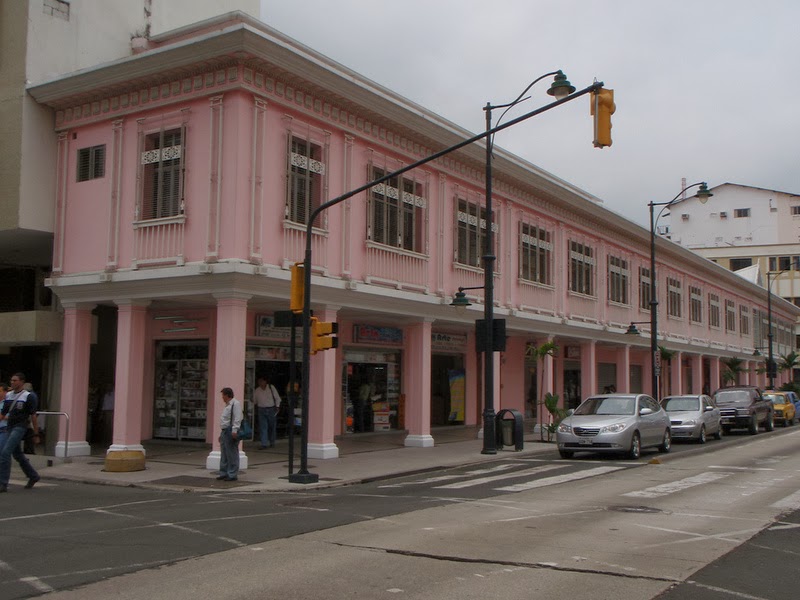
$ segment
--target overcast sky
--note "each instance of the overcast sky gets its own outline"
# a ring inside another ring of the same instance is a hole
[[[532,80],[547,72],[562,69],[579,90],[598,80],[614,90],[617,110],[613,118],[612,148],[594,149],[587,96],[499,133],[494,143],[600,198],[608,208],[646,226],[648,221],[647,201],[670,201],[681,189],[682,177],[690,184],[704,179],[711,186],[731,182],[800,194],[800,2],[794,0],[332,0],[262,0],[262,21],[401,95],[476,133],[484,129],[483,104],[502,104],[515,99]],[[532,89],[533,98],[510,112],[506,120],[548,103],[547,80]]]

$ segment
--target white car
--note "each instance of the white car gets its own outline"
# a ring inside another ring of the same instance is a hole
[[[571,458],[575,452],[616,453],[623,453],[634,459],[638,459],[644,447],[657,447],[662,452],[669,452],[671,445],[671,428],[669,416],[653,398],[644,394],[604,394],[588,398],[560,423],[556,435],[559,452],[562,458]]]
[[[670,418],[672,435],[673,439],[691,439],[703,444],[707,441],[707,437],[711,435],[720,440],[722,436],[722,430],[720,410],[710,396],[703,394],[699,395],[683,395],[667,396],[661,400],[661,405],[667,412]]]

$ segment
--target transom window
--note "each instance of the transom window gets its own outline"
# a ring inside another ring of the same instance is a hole
[[[609,301],[626,305],[629,304],[629,288],[630,272],[628,266],[628,261],[620,257],[608,256],[608,297]]]
[[[424,235],[426,200],[423,196],[423,184],[409,178],[395,177],[383,183],[373,186],[370,193],[368,239],[385,245],[421,253],[424,249]],[[372,181],[382,177],[387,173],[382,169],[372,166],[368,173]]]
[[[694,323],[701,323],[703,312],[702,292],[700,288],[695,286],[690,286],[690,320]]]
[[[725,300],[726,327],[726,331],[731,332],[736,332],[736,314],[735,305],[734,301],[730,300]]]
[[[681,318],[682,316],[682,285],[679,279],[668,277],[667,280],[667,314],[672,317]]]
[[[650,272],[650,269],[645,267],[639,267],[639,305],[640,309],[649,311],[651,309],[652,287]]]
[[[291,136],[288,158],[288,194],[285,211],[285,218],[290,221],[301,224],[306,225],[310,214],[321,204],[323,185],[326,169],[323,160],[323,146],[298,137]],[[313,225],[318,226],[319,220],[319,214]]]
[[[594,249],[582,243],[574,241],[570,241],[570,291],[590,296],[594,295],[594,288],[595,270],[596,262],[594,256]]]
[[[78,150],[77,173],[77,182],[81,182],[104,177],[105,171],[105,155],[106,145],[98,145],[91,147],[83,148]]]
[[[552,285],[552,264],[553,248],[550,232],[536,225],[521,223],[520,232],[520,275],[522,279],[546,285]]]
[[[720,300],[718,295],[709,293],[709,326],[713,328],[720,328]]]
[[[185,140],[185,128],[177,128],[144,135],[144,147],[139,161],[142,171],[142,192],[140,219],[151,219],[177,216],[184,213],[183,184],[184,180]]]

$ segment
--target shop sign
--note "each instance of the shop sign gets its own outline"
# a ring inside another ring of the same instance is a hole
[[[285,327],[280,327],[275,325],[275,319],[273,315],[258,315],[256,319],[255,336],[272,340],[290,341],[291,336],[291,328]],[[301,343],[302,337],[302,327],[296,328],[296,340]]]
[[[353,338],[355,343],[385,344],[398,345],[403,344],[403,330],[398,328],[386,327],[380,327],[368,325],[355,325]]]
[[[466,351],[467,340],[467,336],[462,334],[438,333],[434,332],[432,335],[432,350],[441,352],[444,351],[449,351],[456,352],[460,354]]]

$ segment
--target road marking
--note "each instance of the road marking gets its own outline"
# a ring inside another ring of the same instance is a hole
[[[711,465],[707,468],[716,469],[738,470],[745,471],[775,471],[775,468],[757,467],[729,466],[723,466]]]
[[[503,491],[516,492],[539,488],[583,479],[624,469],[626,467],[599,467],[591,469],[564,475],[555,476],[504,487],[495,488],[496,491]]]
[[[784,509],[788,509],[795,510],[800,509],[800,490],[772,504],[771,507],[775,508]]]
[[[493,467],[484,469],[480,469],[458,474],[443,475],[407,482],[403,482],[378,486],[380,488],[396,488],[414,485],[423,485],[433,483],[438,483],[444,481],[450,481],[454,479],[458,479],[475,475],[481,475],[493,473],[500,471],[504,471],[515,467],[517,465],[511,464],[503,464]]]
[[[152,500],[137,501],[98,507],[91,507],[46,513],[35,513],[27,515],[0,518],[0,522],[31,519],[39,519],[43,517],[54,516],[59,516],[83,512],[89,512],[98,510],[111,509],[161,502],[167,502],[169,499],[154,499]]]
[[[26,583],[30,585],[40,592],[44,593],[53,592],[55,588],[53,588],[36,577],[24,577],[19,579],[19,581]]]
[[[713,482],[727,477],[734,474],[730,472],[718,472],[714,473],[704,473],[695,476],[637,491],[621,494],[624,496],[631,497],[656,498],[674,493],[697,486]]]
[[[540,466],[504,474],[479,478],[475,479],[436,487],[436,489],[461,489],[481,485],[499,480],[522,477],[557,469],[563,468],[563,465],[542,465]]]

